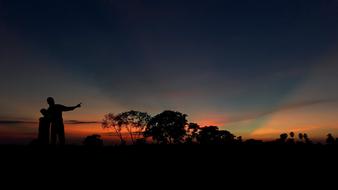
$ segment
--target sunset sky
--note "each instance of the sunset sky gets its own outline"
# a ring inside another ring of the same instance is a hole
[[[64,114],[65,120],[75,120],[66,124],[66,135],[68,142],[77,143],[86,136],[96,133],[103,134],[105,139],[111,139],[98,123],[107,112],[117,113],[130,110],[146,111],[153,116],[165,110],[176,110],[189,115],[188,120],[203,125],[216,125],[244,138],[275,139],[283,132],[307,132],[312,139],[324,138],[330,132],[338,136],[338,1],[332,0],[171,0],[39,0],[0,0],[0,143],[29,143],[37,134],[37,122],[40,116],[39,110],[47,106],[46,97],[53,96],[58,104],[74,105],[82,101],[83,107],[75,111]]]

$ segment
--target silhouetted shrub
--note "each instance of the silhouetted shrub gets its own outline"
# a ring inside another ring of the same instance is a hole
[[[305,143],[305,144],[309,145],[312,144],[312,141],[311,141],[306,133],[304,133],[303,136]]]
[[[249,145],[260,145],[264,143],[262,140],[249,139],[245,141],[244,144]]]
[[[99,135],[93,134],[95,135],[87,136],[83,142],[84,145],[90,147],[99,147],[103,146],[103,140],[102,140],[100,135]]]
[[[285,144],[287,140],[288,136],[288,134],[286,133],[282,133],[281,135],[280,133],[280,138],[275,141],[279,144]]]
[[[291,137],[287,140],[287,144],[291,145],[295,144],[295,140],[294,139],[295,133],[294,132],[290,132],[289,136]]]

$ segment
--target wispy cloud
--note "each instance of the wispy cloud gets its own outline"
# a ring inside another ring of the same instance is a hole
[[[338,99],[320,99],[316,100],[311,100],[300,102],[291,103],[272,109],[260,112],[258,112],[250,114],[238,116],[236,117],[228,118],[227,123],[233,123],[238,122],[255,119],[268,115],[279,112],[290,110],[298,109],[310,106],[316,105],[329,103],[338,102]]]
[[[102,122],[98,121],[88,121],[74,120],[66,120],[65,123],[68,124],[99,124]]]
[[[21,120],[14,120],[0,119],[0,124],[36,124],[39,122],[35,121]],[[102,122],[98,121],[89,121],[73,120],[65,120],[64,123],[67,124],[75,124],[73,125],[78,124],[76,125],[81,124],[98,124]]]
[[[34,121],[30,121],[16,120],[0,120],[0,124],[31,124],[38,123]]]

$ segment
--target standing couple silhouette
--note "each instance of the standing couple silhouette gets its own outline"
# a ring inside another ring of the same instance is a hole
[[[50,144],[49,143],[49,137],[51,137],[51,143],[52,145],[56,145],[58,139],[60,145],[64,145],[65,143],[65,138],[64,125],[63,121],[62,112],[71,111],[72,111],[77,108],[81,108],[81,103],[75,106],[70,106],[70,107],[58,104],[55,104],[54,98],[48,96],[47,101],[48,105],[49,105],[48,109],[41,109],[40,111],[43,116],[39,119],[39,129],[38,138],[39,144],[46,145]]]

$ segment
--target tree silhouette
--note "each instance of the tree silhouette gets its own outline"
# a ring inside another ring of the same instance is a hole
[[[216,144],[218,140],[218,133],[219,131],[217,126],[209,126],[201,128],[199,133],[197,137],[198,142],[201,144]]]
[[[101,124],[103,129],[113,129],[113,134],[119,137],[120,141],[121,144],[125,144],[125,140],[123,139],[122,132],[122,125],[119,121],[119,120],[116,115],[112,114],[113,113],[109,113],[105,115],[103,120]]]
[[[144,132],[145,137],[152,137],[153,140],[158,143],[163,144],[177,144],[182,142],[186,134],[185,126],[187,125],[187,118],[186,120],[187,115],[182,113],[173,111],[167,110],[153,117],[149,122]]]
[[[200,129],[200,130],[197,137],[197,141],[201,144],[226,144],[233,143],[235,138],[235,136],[228,131],[224,130],[219,130],[217,126],[208,126]]]
[[[289,136],[291,137],[287,140],[288,145],[289,144],[295,144],[295,140],[294,139],[295,133],[294,132],[290,132]]]
[[[102,140],[100,135],[94,134],[95,135],[87,136],[83,142],[84,145],[90,147],[99,147],[103,146],[103,140]]]
[[[118,136],[120,138],[121,144],[125,144],[126,142],[123,137],[122,132],[124,128],[128,133],[133,144],[135,144],[136,140],[140,138],[143,134],[143,131],[147,125],[151,118],[152,117],[145,112],[136,111],[132,110],[131,111],[125,112],[120,113],[116,115],[112,114],[113,113],[106,114],[103,120],[102,125],[103,128],[108,128],[113,129],[114,134]]]
[[[220,130],[219,133],[219,142],[222,144],[230,144],[234,142],[235,140],[235,135],[234,135],[228,131],[226,130]]]
[[[132,143],[135,144],[135,140],[140,139],[143,134],[143,131],[149,122],[151,118],[152,117],[145,112],[143,112],[131,110],[132,111],[124,112],[123,112],[119,114],[114,118],[116,121],[120,126],[121,127],[126,129],[130,136]],[[139,143],[140,140],[138,140]]]
[[[280,136],[280,137],[277,141],[282,144],[285,144],[287,140],[288,136],[288,134],[286,133],[282,133]]]
[[[333,145],[335,142],[335,140],[332,134],[330,132],[327,136],[326,143],[329,145]]]
[[[187,129],[187,134],[186,143],[189,144],[190,144],[197,141],[198,132],[200,128],[200,126],[196,123],[189,123]]]
[[[298,136],[298,144],[303,144],[304,142],[303,143],[304,135],[301,133],[299,133]]]
[[[238,136],[237,139],[237,143],[241,144],[242,142],[243,144],[242,136]]]
[[[306,144],[312,144],[312,141],[311,141],[306,133],[304,133],[303,136],[305,143]]]

